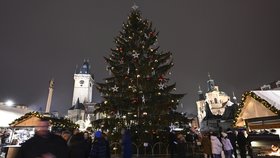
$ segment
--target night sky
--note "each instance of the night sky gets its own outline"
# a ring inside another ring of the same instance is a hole
[[[182,100],[183,108],[179,106],[178,110],[190,113],[195,113],[198,88],[199,84],[204,92],[207,88],[208,71],[221,90],[232,96],[233,91],[239,100],[243,92],[253,89],[274,81],[280,80],[280,19],[280,1],[263,1],[253,0],[243,1],[239,0],[231,1],[201,0],[137,0],[136,3],[141,11],[143,17],[149,19],[159,33],[158,40],[161,51],[172,51],[174,59],[174,67],[172,68],[171,83],[177,82],[177,93],[188,93]],[[104,57],[110,54],[110,48],[115,48],[114,39],[121,30],[122,23],[125,22],[133,4],[133,0],[64,0],[17,0],[2,0],[0,6],[0,103],[10,99],[17,103],[26,104],[38,109],[44,109],[47,99],[49,82],[50,78],[55,78],[55,87],[52,105],[52,110],[56,110],[64,114],[71,106],[74,80],[73,76],[77,63],[80,67],[84,59],[89,59],[96,82],[104,82],[103,78],[108,77]],[[100,95],[95,89],[94,94],[94,102],[101,101]]]

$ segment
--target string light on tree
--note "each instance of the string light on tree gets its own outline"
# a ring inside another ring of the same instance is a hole
[[[128,75],[130,71],[130,68],[128,66],[127,73]]]
[[[145,96],[143,94],[142,99],[142,101],[145,105]]]
[[[112,53],[106,61],[112,71],[112,75],[105,79],[106,83],[98,83],[98,90],[107,96],[103,96],[104,101],[97,106],[96,113],[104,113],[105,117],[93,121],[94,128],[113,131],[112,135],[116,137],[120,135],[121,127],[130,128],[133,135],[137,134],[137,138],[134,141],[141,144],[139,141],[146,139],[149,135],[144,135],[145,131],[149,134],[156,134],[163,130],[170,125],[170,119],[168,116],[170,107],[175,110],[179,104],[175,101],[185,96],[182,94],[173,94],[173,88],[165,88],[169,87],[167,83],[168,79],[163,77],[170,71],[171,67],[170,52],[158,51],[159,47],[157,45],[157,32],[153,27],[152,23],[146,19],[142,19],[140,11],[135,7],[134,7],[123,26],[119,36],[116,37],[116,46],[112,49]],[[111,117],[105,119],[107,113]],[[101,106],[105,104],[106,100],[106,106]],[[116,114],[118,110],[120,114]],[[137,126],[141,124],[141,128]],[[153,113],[146,113],[151,111]]]

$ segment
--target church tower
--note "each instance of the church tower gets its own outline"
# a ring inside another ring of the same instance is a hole
[[[236,98],[233,94],[233,97],[234,103],[230,101],[230,97],[224,92],[219,90],[219,86],[215,85],[214,79],[211,78],[209,72],[208,75],[207,86],[207,90],[204,94],[199,86],[198,96],[198,100],[196,101],[198,118],[200,130],[202,131],[207,130],[212,130],[214,131],[220,128],[217,127],[222,127],[225,129],[231,126],[235,111],[237,110],[237,103]],[[218,122],[222,120],[224,121],[222,122]]]
[[[79,99],[80,104],[81,103],[91,103],[92,101],[92,94],[94,82],[93,76],[90,73],[90,65],[88,60],[85,60],[83,64],[80,68],[81,69],[77,69],[74,75],[74,89],[73,94],[72,105],[75,105]]]

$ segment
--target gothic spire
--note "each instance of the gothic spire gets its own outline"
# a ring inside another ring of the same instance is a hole
[[[76,73],[80,74],[90,74],[90,67],[89,60],[84,60],[84,62],[82,66],[80,67],[79,72]]]
[[[237,99],[234,92],[233,93],[233,103],[237,104]]]
[[[205,98],[202,90],[201,89],[200,84],[199,86],[198,89],[199,87],[198,94],[199,100],[205,100]]]
[[[213,91],[215,88],[214,80],[212,79],[211,78],[209,71],[208,74],[209,80],[207,82],[208,92]]]

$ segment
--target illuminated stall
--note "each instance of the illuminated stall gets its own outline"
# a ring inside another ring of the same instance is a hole
[[[27,113],[23,116],[14,120],[13,122],[9,124],[11,129],[13,130],[11,137],[11,144],[6,146],[8,149],[7,157],[10,158],[14,158],[20,144],[24,142],[30,138],[35,134],[35,128],[38,124],[38,121],[42,118],[47,119],[50,121],[51,125],[50,130],[61,130],[65,129],[70,130],[80,127],[69,120],[68,119],[51,117],[49,114],[42,114],[38,112],[30,112],[28,113]]]
[[[251,144],[252,151],[253,157],[276,157],[280,156],[280,137],[279,139],[280,131],[280,90],[267,90],[265,91],[253,91],[247,92],[243,94],[241,103],[239,109],[235,118],[235,126],[238,128],[246,128],[248,133],[248,140],[250,140]]]

